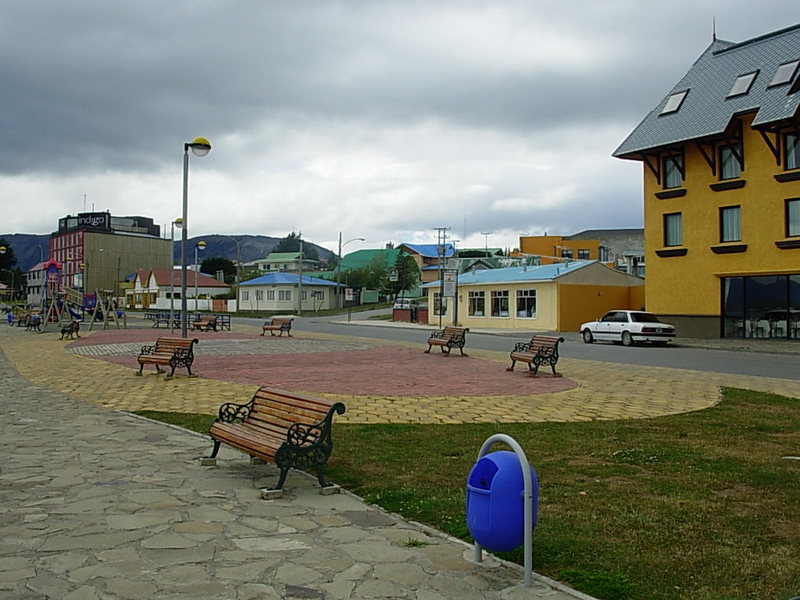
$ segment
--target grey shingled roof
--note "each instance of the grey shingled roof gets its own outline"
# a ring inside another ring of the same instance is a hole
[[[722,134],[734,115],[756,111],[753,127],[768,125],[797,116],[800,103],[800,93],[788,94],[793,84],[768,87],[777,69],[781,64],[800,59],[800,24],[739,43],[715,40],[697,60],[686,74],[613,153],[615,157],[634,158],[635,153],[711,136]],[[737,77],[758,70],[759,72],[748,94],[726,99]],[[679,111],[664,115],[659,114],[672,94],[689,89]],[[793,82],[800,76],[796,71]]]

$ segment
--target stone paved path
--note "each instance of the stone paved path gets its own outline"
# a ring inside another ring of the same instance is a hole
[[[497,564],[491,569],[468,562],[470,547],[367,505],[347,492],[324,497],[311,477],[293,471],[288,477],[284,499],[262,501],[259,489],[274,483],[277,473],[271,465],[251,465],[241,454],[222,449],[218,468],[200,467],[197,459],[209,450],[208,439],[182,430],[103,408],[28,381],[16,372],[4,353],[0,351],[0,378],[3,382],[3,418],[0,422],[0,597],[12,600],[222,599],[261,600],[284,598],[341,599],[405,598],[414,600],[533,599],[567,600],[586,597],[538,577],[530,588],[520,587],[521,573],[516,566]]]

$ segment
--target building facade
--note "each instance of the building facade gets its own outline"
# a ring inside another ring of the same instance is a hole
[[[130,287],[124,290],[125,296],[125,306],[130,309],[171,310],[179,311],[181,307],[181,269],[167,268],[138,270]],[[230,286],[210,276],[187,270],[187,310],[193,311],[200,310],[213,310],[212,300],[218,296],[226,296],[230,291]]]
[[[428,314],[429,325],[449,325],[455,323],[468,327],[499,329],[519,329],[531,331],[577,331],[582,323],[592,320],[613,309],[641,309],[644,299],[644,282],[641,278],[629,275],[595,261],[571,261],[567,263],[525,267],[486,269],[460,275],[451,296],[446,288],[444,310],[441,317],[438,313],[440,288],[438,281],[424,286],[428,296],[428,306],[433,308]]]
[[[678,325],[681,334],[696,337],[767,337],[800,339],[800,102],[800,25],[738,43],[714,40],[687,73],[614,152],[615,157],[643,162],[645,251],[648,273],[646,297],[647,309]]]
[[[130,217],[116,217],[107,212],[94,213],[83,213],[73,216],[69,215],[59,220],[59,229],[51,234],[49,248],[49,257],[62,265],[61,286],[92,294],[96,290],[112,291],[119,297],[122,288],[121,281],[128,275],[140,269],[168,268],[171,264],[171,240],[160,238],[160,227],[149,218],[136,216]]]

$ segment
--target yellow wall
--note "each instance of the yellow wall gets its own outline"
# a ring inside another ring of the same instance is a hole
[[[719,181],[694,143],[684,145],[686,174],[683,185],[687,192],[685,196],[671,199],[657,199],[654,194],[663,190],[650,170],[644,164],[644,208],[645,250],[647,269],[647,310],[660,314],[720,315],[720,280],[721,276],[800,273],[800,249],[780,250],[774,242],[785,239],[785,199],[800,197],[800,181],[780,183],[773,176],[783,172],[760,134],[749,128],[753,116],[745,116],[744,121],[744,168],[740,178],[746,181],[744,188],[715,192],[708,186]],[[715,254],[710,247],[720,245],[719,207],[741,205],[741,243],[748,245],[745,252],[731,254]],[[664,249],[663,214],[681,211],[683,223],[683,247],[687,249],[686,256],[658,257],[655,250]]]
[[[556,262],[546,257],[562,257],[562,249],[571,249],[573,252],[573,259],[578,259],[578,250],[583,249],[589,250],[589,260],[595,260],[599,259],[599,248],[600,244],[599,240],[565,240],[560,236],[545,236],[520,236],[520,252],[524,254],[540,255],[544,257],[541,261],[542,264],[550,264]]]
[[[584,322],[598,318],[610,310],[619,309],[643,309],[644,286],[615,286],[564,284],[559,284],[558,289],[559,302],[558,319],[558,331],[577,331],[580,325]]]

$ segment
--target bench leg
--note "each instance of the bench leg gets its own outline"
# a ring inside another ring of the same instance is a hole
[[[515,366],[516,360],[517,359],[512,359],[512,361],[511,366],[506,369],[507,372],[513,371]]]
[[[324,477],[324,464],[318,464],[316,468],[318,480],[322,488],[328,487],[334,484],[326,483]]]
[[[281,467],[279,479],[276,486],[269,489],[274,490],[281,490],[285,482],[288,472],[291,467],[287,466],[285,467]]]
[[[216,440],[212,440],[214,445],[212,451],[209,457],[206,457],[212,459],[216,458],[221,445],[220,441]]]
[[[424,351],[424,353],[428,353],[428,355],[431,351],[432,345],[429,344],[428,349]]]

